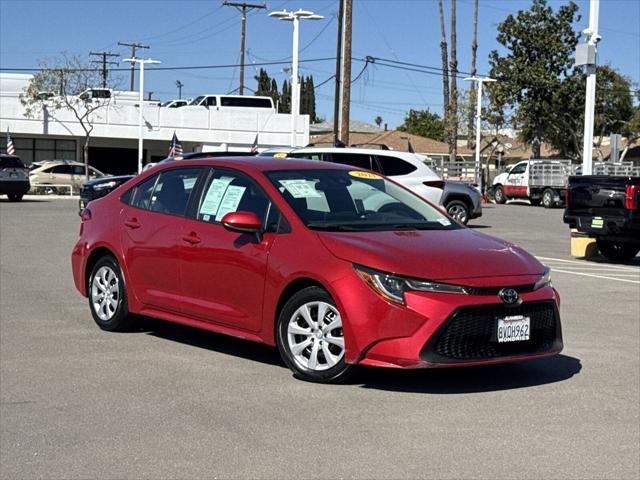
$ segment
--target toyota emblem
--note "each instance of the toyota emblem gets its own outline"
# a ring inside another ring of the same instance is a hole
[[[519,304],[521,301],[520,297],[517,291],[513,288],[504,288],[499,291],[498,295],[502,302],[506,304],[511,305]]]

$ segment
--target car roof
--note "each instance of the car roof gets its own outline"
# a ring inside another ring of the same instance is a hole
[[[177,160],[173,162],[162,163],[162,167],[171,167],[179,165],[191,166],[200,165],[216,166],[233,168],[238,167],[249,170],[265,172],[269,171],[286,170],[362,170],[354,167],[328,162],[321,162],[316,160],[250,156],[245,157],[217,157]]]

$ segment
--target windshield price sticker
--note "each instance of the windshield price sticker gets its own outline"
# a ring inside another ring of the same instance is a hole
[[[313,182],[305,180],[279,180],[280,184],[295,198],[322,198],[321,193],[316,190]]]
[[[368,179],[382,179],[382,177],[381,176],[374,173],[361,171],[349,171],[349,175],[350,175],[357,178]]]

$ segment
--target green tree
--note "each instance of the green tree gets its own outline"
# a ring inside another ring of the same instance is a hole
[[[285,79],[283,82],[281,95],[280,93],[279,113],[291,113],[291,99],[289,82]]]
[[[530,9],[519,11],[516,16],[510,15],[498,25],[497,42],[507,51],[503,54],[494,49],[490,54],[490,76],[498,80],[492,89],[494,95],[508,107],[515,109],[515,119],[521,132],[522,140],[531,144],[535,158],[540,156],[540,144],[548,138],[548,124],[555,121],[554,114],[557,110],[552,93],[558,91],[564,78],[570,73],[573,65],[573,54],[580,35],[574,29],[572,24],[580,19],[577,5],[571,2],[558,8],[555,12],[547,4],[547,0],[533,0]]]
[[[406,115],[403,124],[398,127],[398,130],[412,134],[434,139],[442,142],[444,138],[444,124],[442,118],[437,114],[428,110],[417,110],[411,109]]]
[[[98,111],[109,104],[111,98],[94,98],[90,95],[83,94],[86,90],[102,85],[99,71],[76,55],[72,55],[62,52],[58,57],[38,61],[40,70],[34,75],[20,96],[20,101],[25,108],[24,115],[28,118],[33,118],[46,111],[50,113],[59,110],[66,110],[71,111],[85,134],[82,153],[86,178],[89,179],[89,148],[91,136]],[[109,79],[107,86],[112,88],[116,86],[118,80]]]
[[[559,151],[563,157],[577,159],[581,158],[583,147],[584,109],[584,96],[586,88],[586,78],[583,70],[579,68],[563,80],[557,89],[552,94],[552,99],[555,110],[552,116],[553,120],[545,126],[544,135],[551,145]],[[603,137],[612,133],[620,133],[629,139],[631,122],[634,115],[634,109],[630,81],[609,66],[599,66],[597,70],[597,83],[594,113],[594,136],[596,140],[596,148],[600,147]]]

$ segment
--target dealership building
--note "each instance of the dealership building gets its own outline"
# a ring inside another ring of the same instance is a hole
[[[259,150],[291,144],[292,115],[277,113],[275,108],[258,108],[240,106],[237,98],[230,107],[219,101],[217,105],[170,108],[160,106],[157,101],[143,101],[144,163],[157,161],[166,158],[174,131],[185,152],[210,151],[249,152],[257,136]],[[44,99],[38,113],[31,118],[25,117],[25,108],[20,101],[20,96],[31,79],[31,75],[0,72],[0,150],[4,152],[6,147],[6,131],[10,132],[17,154],[27,163],[52,159],[81,160],[85,134],[81,125],[69,109],[50,109],[50,100]],[[117,174],[134,173],[137,169],[138,149],[139,103],[134,92],[113,92],[112,97],[93,114],[89,158],[90,164],[106,173]],[[298,115],[296,144],[301,147],[309,143],[309,115]],[[222,96],[230,101],[234,98]]]

